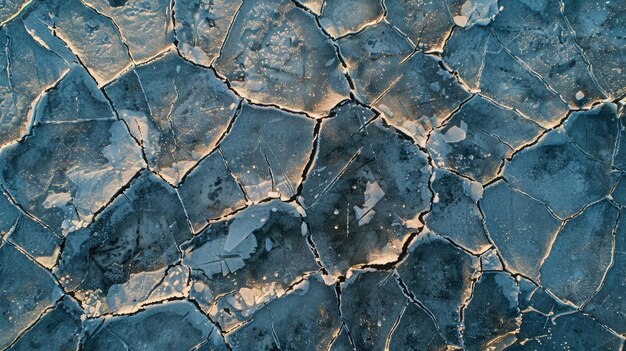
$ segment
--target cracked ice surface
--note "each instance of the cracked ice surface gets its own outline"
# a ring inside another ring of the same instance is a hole
[[[0,350],[333,350],[509,350],[625,350],[626,333],[626,2],[617,0],[0,0],[0,337]]]

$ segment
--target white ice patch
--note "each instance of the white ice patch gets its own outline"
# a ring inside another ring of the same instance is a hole
[[[576,100],[582,100],[585,96],[585,95],[582,91],[578,91],[575,95]]]
[[[151,272],[142,272],[135,274],[131,274],[128,281],[122,284],[116,284],[112,285],[103,301],[104,305],[99,306],[102,311],[93,311],[97,313],[108,312],[121,313],[132,313],[137,311],[145,305],[165,300],[169,298],[182,297],[186,294],[185,290],[187,285],[189,271],[180,266],[176,266],[169,270],[164,268]]]
[[[43,204],[43,205],[46,209],[54,207],[62,207],[68,203],[70,203],[72,200],[71,194],[67,193],[55,193],[48,195]]]
[[[463,183],[463,187],[464,193],[474,200],[475,201],[477,201],[481,199],[483,194],[483,188],[481,184],[477,182],[468,181]]]
[[[455,24],[461,27],[469,28],[474,25],[486,26],[497,17],[496,16],[500,11],[497,0],[468,0],[461,6],[461,13],[454,17]]]
[[[250,258],[256,251],[257,247],[257,241],[255,235],[247,235],[238,245],[228,252],[224,250],[226,238],[220,238],[209,242],[198,248],[196,248],[192,251],[185,254],[184,263],[198,269],[202,270],[207,276],[212,277],[213,275],[221,273],[225,276],[238,270],[245,266],[245,260]]]
[[[183,161],[174,162],[171,167],[158,169],[158,173],[169,182],[172,184],[178,184],[181,180],[182,176],[189,170],[198,162],[194,161],[189,161],[181,160]]]
[[[255,303],[255,297],[253,291],[249,288],[244,288],[246,287],[239,289],[239,294],[240,294],[245,304],[249,307],[253,307]]]
[[[465,27],[467,25],[468,19],[467,17],[460,15],[462,16],[454,16],[454,20],[455,24],[461,27]]]
[[[230,252],[248,237],[254,231],[262,227],[269,216],[269,211],[266,207],[256,208],[252,207],[246,211],[242,212],[238,215],[236,217],[229,227],[228,235],[224,244],[224,250]]]
[[[304,280],[293,286],[292,292],[298,295],[305,295],[308,291],[310,286],[310,282],[308,280]]]
[[[267,252],[271,251],[273,247],[273,243],[271,239],[270,238],[266,238],[265,241],[265,249]]]
[[[199,48],[194,46],[192,46],[187,43],[182,43],[182,47],[181,51],[188,54],[193,58],[194,62],[202,63],[208,65],[211,63],[206,59],[207,53],[206,53]]]
[[[364,203],[362,207],[354,206],[355,217],[358,221],[359,226],[365,225],[369,223],[373,217],[375,213],[373,210],[374,206],[384,197],[385,193],[381,187],[379,186],[377,182],[373,181],[367,183],[366,188],[364,195],[365,199]]]
[[[465,140],[467,133],[466,135],[467,129],[467,124],[461,120],[460,127],[456,126],[452,126],[443,136],[443,138],[446,143],[456,143]]]
[[[390,118],[393,117],[393,113],[389,107],[383,104],[379,104],[381,105],[378,105],[378,109],[386,116]]]
[[[97,168],[77,166],[68,171],[67,176],[75,186],[75,190],[73,198],[73,202],[82,220],[89,221],[92,214],[105,204],[108,199],[135,173],[144,165],[138,147],[130,138],[126,129],[121,122],[116,122],[110,126],[109,132],[111,136],[110,144],[103,148],[102,154],[109,162]]]
[[[408,228],[415,229],[420,228],[423,223],[422,222],[419,217],[419,214],[417,214],[411,219],[404,221],[404,225]]]

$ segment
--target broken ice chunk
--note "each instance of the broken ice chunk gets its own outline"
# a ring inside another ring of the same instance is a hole
[[[206,226],[207,222],[212,219],[217,219],[244,206],[246,202],[244,194],[235,179],[228,170],[222,157],[219,152],[215,151],[202,161],[196,168],[191,171],[177,190],[185,209],[191,223],[192,228],[197,232]]]
[[[22,215],[7,240],[14,244],[23,250],[40,264],[46,268],[51,269],[55,264],[60,251],[60,247],[62,239],[50,230],[29,217]]]
[[[87,313],[96,316],[104,313],[117,312],[115,308],[126,309],[126,304],[118,305],[109,291],[115,285],[127,284],[129,286],[114,288],[112,294],[134,284],[132,275],[158,271],[177,261],[181,256],[178,246],[192,236],[181,204],[174,190],[163,180],[145,170],[139,177],[100,214],[90,226],[68,235],[59,265],[55,271],[64,287],[80,300]],[[141,294],[137,302],[150,298],[150,294]],[[142,287],[148,290],[155,284],[150,285]],[[153,281],[158,281],[159,277],[153,277]]]
[[[427,149],[437,166],[453,170],[461,174],[481,182],[487,182],[495,177],[505,157],[512,155],[515,147],[519,147],[525,142],[529,142],[541,132],[540,127],[534,123],[523,118],[514,112],[500,108],[480,97],[475,97],[454,114],[447,124],[433,132],[427,144]],[[450,139],[454,136],[459,138]],[[462,136],[463,140],[458,140]]]
[[[43,22],[51,31],[54,27],[54,36],[60,38],[80,60],[97,82],[101,86],[113,79],[131,64],[128,48],[122,39],[115,23],[109,18],[102,15],[93,9],[83,4],[81,0],[51,0],[34,2],[21,17],[26,23],[27,27],[36,27]]]
[[[250,345],[254,345],[260,349],[307,350],[325,350],[329,347],[334,335],[338,333],[341,323],[335,291],[335,287],[326,285],[317,274],[308,278],[308,289],[304,292],[295,290],[281,298],[270,302],[259,310],[251,321],[228,333],[226,337],[230,345],[237,349],[243,349]]]
[[[618,168],[618,169],[622,170],[626,169],[626,137],[625,133],[626,129],[626,111],[623,110],[621,115],[619,121],[618,127],[621,132],[615,147],[616,149],[613,160],[614,167]]]
[[[62,223],[89,223],[94,213],[104,206],[115,193],[132,178],[143,165],[139,146],[134,142],[121,121],[89,121],[88,122],[53,124],[42,124],[33,129],[33,134],[20,143],[11,145],[4,150],[1,161],[2,175],[6,189],[27,211],[40,219],[58,233],[71,231],[68,225],[62,227]],[[70,193],[71,202],[60,201],[47,198],[53,194]],[[79,224],[74,229],[83,225]]]
[[[462,107],[451,119],[447,125],[459,125],[463,121],[467,126],[468,135],[472,129],[485,137],[490,136],[497,139],[512,148],[517,149],[527,143],[540,134],[542,128],[535,123],[525,118],[518,113],[509,109],[505,109],[482,97],[476,96]]]
[[[569,112],[569,107],[554,90],[547,86],[543,80],[521,63],[504,48],[502,44],[488,28],[473,26],[472,28],[455,30],[447,43],[443,56],[445,63],[458,73],[461,80],[473,90],[497,101],[503,105],[521,112],[525,116],[545,128],[554,127]]]
[[[347,68],[354,83],[357,96],[365,103],[374,103],[401,75],[403,68],[401,64],[407,57],[413,53],[413,48],[409,41],[393,27],[385,22],[381,22],[354,35],[347,36],[337,41],[342,56],[346,62]],[[383,112],[390,117],[394,115],[388,107]]]
[[[550,294],[547,290],[540,286],[536,286],[528,297],[527,307],[525,311],[534,310],[548,316],[555,315],[571,312],[575,309],[572,305],[567,304],[555,298],[553,294]],[[525,292],[520,289],[520,300],[524,299]]]
[[[585,96],[583,92],[582,91],[578,91],[575,95],[576,100],[582,100]]]
[[[182,298],[186,296],[187,286],[189,279],[189,270],[181,266],[174,266],[170,269],[164,268],[155,271],[147,272],[138,272],[130,276],[128,281],[121,284],[115,284],[111,286],[103,303],[108,304],[109,309],[119,314],[126,314],[135,313],[145,306],[169,299]]]
[[[180,52],[186,59],[198,64],[206,66],[210,66],[218,56],[221,48],[236,14],[242,4],[242,0],[216,0],[209,2],[201,0],[176,0],[174,4],[176,23],[176,37],[178,41],[178,48]]]
[[[315,117],[321,117],[327,115],[332,107],[348,96],[349,86],[343,74],[335,49],[327,37],[321,31],[312,15],[297,7],[290,0],[260,0],[251,2],[244,2],[237,15],[225,43],[220,57],[215,63],[215,68],[230,81],[233,88],[243,96],[255,102],[275,104],[289,109],[306,112]],[[268,27],[267,22],[271,17],[272,25]]]
[[[75,350],[79,348],[79,340],[83,334],[81,319],[82,311],[78,305],[70,297],[66,296],[54,306],[53,310],[44,313],[34,326],[24,332],[21,336],[7,351],[52,351]]]
[[[225,251],[230,252],[255,231],[263,226],[267,220],[271,210],[265,206],[254,206],[235,216],[228,229],[228,234],[224,246]]]
[[[607,196],[607,198],[613,201],[617,204],[622,207],[626,206],[626,177],[622,176],[613,190],[612,193]]]
[[[245,303],[250,307],[254,306],[255,302],[255,298],[254,293],[250,288],[241,288],[240,290],[239,288],[239,293],[242,297]]]
[[[224,156],[229,169],[242,185],[249,200],[258,201],[278,194],[286,199],[295,195],[303,172],[313,147],[313,133],[315,122],[311,119],[301,115],[290,113],[274,108],[244,104],[230,132],[219,147]]]
[[[250,233],[235,247],[228,252],[224,248],[226,240],[226,236],[200,244],[195,244],[190,248],[186,249],[184,263],[196,269],[200,269],[209,277],[219,274],[226,276],[237,271],[245,266],[245,260],[249,259],[257,251],[257,239],[255,235]],[[212,232],[216,229],[210,226],[204,233]]]
[[[589,52],[583,52],[576,39],[575,34],[570,25],[572,18],[563,17],[562,10],[573,6],[563,4],[557,0],[548,0],[540,2],[509,0],[498,0],[503,9],[489,27],[499,42],[504,44],[503,50],[507,51],[529,71],[540,78],[545,85],[556,93],[573,108],[590,106],[596,101],[606,99],[594,74],[599,69],[588,61]]]
[[[325,0],[320,17],[320,22],[323,28],[332,36],[336,38],[352,33],[357,32],[367,26],[380,20],[384,13],[383,5],[380,0]]]
[[[324,1],[325,0],[293,0],[296,2],[304,6],[317,15],[321,13]]]
[[[467,124],[461,120],[460,126],[453,125],[449,127],[445,134],[443,134],[443,140],[447,143],[456,143],[465,140],[467,131]]]
[[[440,125],[470,94],[462,88],[451,74],[441,68],[435,58],[421,53],[416,53],[403,63],[398,71],[399,79],[393,81],[392,85],[380,98],[378,102],[388,106],[393,114],[387,118],[388,122],[407,134],[423,146],[426,142],[426,138],[430,131]]]
[[[387,20],[393,25],[398,28],[420,49],[426,51],[440,51],[443,47],[447,34],[451,31],[454,24],[453,18],[449,14],[447,0],[386,0],[385,4],[387,11]]]
[[[612,103],[606,103],[597,106],[591,110],[578,112],[573,112],[565,122],[564,127],[568,136],[579,148],[589,155],[600,160],[610,164],[612,161],[619,129],[619,123],[617,113],[617,106]]]
[[[358,222],[359,226],[361,226],[369,223],[375,213],[373,209],[380,200],[384,197],[385,194],[376,181],[366,183],[364,198],[364,203],[362,207],[354,206],[355,218]]]
[[[474,25],[486,26],[493,20],[499,12],[498,0],[466,0],[460,7],[459,15],[453,17],[456,25],[468,28]],[[456,1],[452,3],[456,6]]]
[[[468,250],[477,254],[483,252],[490,246],[482,225],[482,217],[477,203],[482,196],[482,186],[478,183],[467,180],[447,171],[436,169],[433,176],[432,188],[440,201],[432,204],[432,209],[426,217],[426,223],[429,229],[438,234],[448,238]]]
[[[374,113],[355,104],[346,104],[335,110],[336,116],[322,122],[319,140],[320,146],[303,186],[302,197],[313,238],[325,267],[334,275],[339,275],[350,267],[359,264],[386,263],[397,258],[408,235],[421,225],[420,214],[427,209],[431,195],[428,186],[430,168],[423,152],[409,140],[399,137],[396,131],[377,120],[363,125]]]
[[[177,185],[189,170],[203,157],[212,151],[223,134],[236,111],[239,99],[215,75],[212,70],[201,68],[185,61],[174,53],[170,53],[145,65],[138,66],[105,88],[115,106],[135,137],[144,147],[150,167],[172,184]]]
[[[29,259],[10,244],[2,244],[0,248],[0,315],[4,316],[0,320],[0,348],[4,349],[16,339],[22,331],[33,325],[44,312],[53,306],[56,301],[62,297],[62,291],[55,283],[50,273]]]
[[[544,203],[561,218],[566,218],[576,213],[588,204],[608,195],[618,175],[613,172],[609,163],[603,162],[583,152],[568,136],[563,128],[559,128],[548,133],[536,144],[519,152],[505,165],[503,174],[512,186],[521,190]]]
[[[597,84],[606,89],[609,98],[616,98],[626,93],[626,44],[626,39],[621,35],[615,35],[623,32],[623,23],[626,19],[626,14],[623,10],[623,5],[620,1],[588,0],[586,1],[568,1],[562,8],[563,15],[567,22],[575,40],[567,40],[575,43],[584,55],[585,60],[589,62],[589,72],[593,66],[593,74],[596,78]],[[578,85],[573,83],[572,88]],[[554,1],[558,7],[559,2]]]
[[[349,332],[345,325],[340,328],[340,332],[333,340],[331,345],[327,351],[353,351],[354,349]]]
[[[464,342],[467,350],[502,350],[517,340],[515,334],[518,330],[520,321],[520,311],[518,305],[519,288],[514,278],[506,272],[483,273],[475,285],[472,297],[464,311]]]
[[[421,351],[425,350],[436,351],[448,351],[449,347],[441,336],[436,324],[429,314],[419,306],[414,303],[409,303],[406,307],[389,341],[389,350]]]
[[[481,262],[481,269],[484,273],[484,271],[501,271],[504,269],[495,249],[490,249],[480,256]]]
[[[522,324],[519,333],[519,341],[504,350],[509,351],[534,350],[560,350],[565,347],[572,350],[591,350],[595,349],[610,350],[619,350],[623,342],[622,339],[589,316],[579,311],[572,311],[554,316],[531,311],[524,314],[522,318]]]
[[[271,239],[270,238],[266,238],[265,243],[265,248],[267,252],[271,251],[273,247],[273,243]]]
[[[193,291],[193,299],[206,305],[207,313],[224,328],[230,329],[253,317],[257,310],[270,301],[285,294],[286,289],[303,276],[310,274],[319,268],[305,238],[300,234],[301,210],[293,204],[273,200],[266,203],[256,204],[228,219],[211,225],[204,231],[182,247],[185,253],[183,262],[194,270],[201,273],[193,276],[194,284],[207,285],[200,294]],[[231,234],[245,239],[229,252],[224,249]],[[233,226],[238,220],[251,225],[248,229]],[[207,293],[218,298],[214,301],[204,297]],[[272,247],[267,248],[270,241]],[[290,264],[285,266],[287,260]]]
[[[273,200],[268,202],[252,205],[228,219],[209,225],[205,230],[183,246],[184,255],[183,262],[194,270],[201,272],[205,278],[195,277],[193,281],[204,282],[219,299],[209,312],[223,326],[237,325],[243,320],[247,320],[263,304],[283,294],[290,285],[302,276],[315,271],[319,268],[305,238],[301,234],[301,210],[294,204]]]
[[[495,52],[494,47],[497,47],[496,40],[487,30],[476,27],[467,30],[457,29],[451,35],[442,54],[443,60],[452,70],[456,71],[460,80],[470,88],[472,92],[480,92],[482,87],[480,82],[484,69],[484,64],[487,54],[491,52]]]
[[[133,0],[124,0],[123,6],[110,6],[111,0],[83,0],[85,4],[94,9],[104,16],[110,18],[117,28],[125,46],[127,46],[130,55],[135,62],[143,62],[166,50],[170,46],[173,39],[170,0],[155,0],[151,1]]]
[[[68,72],[68,64],[55,54],[44,47],[31,36],[26,29],[21,19],[14,19],[0,30],[0,46],[4,48],[0,53],[0,68],[3,72],[0,77],[0,146],[7,144],[20,138],[28,133],[33,114],[32,110],[36,104],[36,100],[43,91],[54,86],[59,79]]]
[[[614,235],[613,231],[617,224],[618,210],[606,200],[585,209],[580,215],[569,220],[559,232],[550,252],[541,269],[541,282],[544,287],[563,300],[572,302],[575,306],[579,306],[592,296],[601,285],[606,271],[611,263]]]
[[[526,310],[530,307],[532,303],[532,299],[538,295],[534,294],[543,290],[544,289],[539,289],[537,285],[533,282],[526,278],[520,276],[516,278],[519,289],[518,301],[519,307],[522,311]]]
[[[0,187],[0,237],[4,238],[13,228],[21,214],[17,207],[10,202],[9,199],[2,189]]]
[[[406,307],[407,299],[398,285],[392,272],[379,272],[355,271],[341,286],[341,315],[349,330],[356,349],[361,350],[381,350],[385,349],[386,340],[393,331],[395,323]]]
[[[601,323],[611,328],[621,334],[626,333],[626,319],[622,318],[626,308],[626,299],[622,296],[626,288],[626,218],[623,211],[620,214],[618,226],[614,236],[615,244],[614,244],[612,265],[608,270],[602,280],[597,292],[593,296],[585,305],[583,309],[585,312],[589,313]],[[600,272],[593,272],[594,275]]]
[[[465,16],[463,15],[453,16],[454,23],[458,26],[463,27],[467,26],[468,20],[469,19]]]
[[[0,23],[4,24],[12,19],[15,15],[19,14],[23,7],[29,4],[31,2],[28,0],[4,0],[2,3],[3,7],[0,7]]]
[[[110,104],[91,76],[81,67],[75,67],[59,81],[57,85],[44,95],[36,106],[35,119],[37,123],[86,120],[95,119],[116,119]]]
[[[561,222],[553,216],[544,205],[517,191],[511,189],[505,181],[498,181],[485,189],[480,205],[485,216],[484,220],[490,237],[500,253],[507,269],[516,273],[521,273],[533,279],[538,279],[539,271],[544,258],[548,255],[550,247],[555,238]]]
[[[441,333],[447,342],[457,345],[461,344],[461,308],[471,294],[472,280],[476,278],[479,267],[478,260],[464,251],[456,247],[446,240],[431,234],[422,234],[412,246],[407,259],[399,265],[397,271],[411,294],[427,308],[434,317]]]
[[[85,349],[92,350],[117,350],[125,348],[135,350],[190,350],[205,342],[211,346],[211,350],[222,351],[228,350],[221,335],[215,326],[192,303],[185,301],[173,301],[167,303],[151,306],[136,314],[128,316],[117,316],[105,319],[97,328],[89,332],[83,343]]]

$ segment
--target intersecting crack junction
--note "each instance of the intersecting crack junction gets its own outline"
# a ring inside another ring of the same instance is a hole
[[[626,0],[0,0],[0,350],[89,351],[129,351],[292,350],[296,351],[625,350],[626,327]]]

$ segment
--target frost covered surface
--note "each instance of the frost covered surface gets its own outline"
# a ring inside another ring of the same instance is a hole
[[[623,1],[483,0],[0,0],[0,350],[418,350],[623,350],[626,346],[626,113],[626,5]]]

